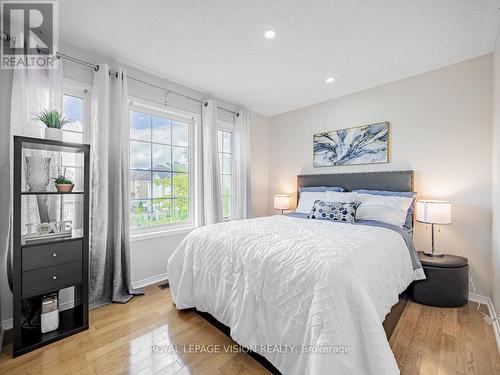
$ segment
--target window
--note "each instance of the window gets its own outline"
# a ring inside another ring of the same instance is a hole
[[[74,143],[82,143],[88,138],[88,115],[89,109],[88,105],[89,89],[84,85],[77,82],[70,81],[66,81],[63,93],[62,102],[62,113],[70,122],[63,126],[63,141]],[[77,159],[83,156],[72,153],[61,152],[58,156],[53,155],[54,160],[57,165],[57,175],[63,175],[74,183],[77,189],[81,189],[84,183],[83,168],[83,161]],[[74,217],[73,228],[83,228],[83,207],[81,197],[77,196],[68,196],[63,200],[61,200],[61,206],[67,216]]]
[[[89,143],[89,135],[90,101],[90,86],[76,81],[69,80],[65,80],[62,101],[62,109],[63,115],[71,122],[63,126],[63,140],[67,142],[78,143]]]
[[[73,93],[71,94],[63,94],[63,114],[70,122],[63,127],[63,140],[67,142],[78,143],[83,143],[83,137],[84,109],[84,96],[77,96]]]
[[[218,139],[220,174],[222,200],[223,204],[223,215],[225,220],[227,220],[231,217],[232,213],[233,182],[233,133],[229,130],[224,129],[222,130],[218,130]]]
[[[190,135],[192,127],[192,121],[184,118],[179,118],[164,112],[160,108],[158,111],[140,107],[130,109],[130,184],[129,188],[130,200],[130,223],[132,228],[142,228],[162,225],[183,224],[193,223],[192,216],[191,172],[192,168],[191,162]]]
[[[67,142],[78,143],[83,143],[84,115],[84,111],[86,100],[86,92],[82,91],[79,96],[77,91],[70,91],[70,93],[63,93],[63,107],[62,109],[63,115],[71,122],[63,126],[63,140]],[[62,175],[75,183],[75,185],[79,186],[83,183],[82,164],[77,162],[77,155],[73,153],[68,153],[64,152],[60,154],[60,159],[57,174]]]
[[[89,106],[89,88],[85,85],[81,83],[69,80],[65,80],[62,101],[62,112],[65,118],[69,120],[69,123],[63,126],[63,141],[74,143],[86,143],[89,136],[88,132]],[[77,163],[75,159],[76,155],[72,153],[61,153],[60,170],[56,173],[66,175],[64,176],[77,184],[83,181],[74,181],[84,177],[77,168],[81,168],[81,163]]]

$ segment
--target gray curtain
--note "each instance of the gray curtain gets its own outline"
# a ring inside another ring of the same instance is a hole
[[[6,114],[0,137],[2,141],[0,149],[0,179],[3,184],[0,193],[0,208],[2,215],[0,219],[0,228],[1,248],[0,267],[7,272],[0,272],[0,288],[7,292],[7,298],[12,299],[8,289],[12,290],[12,190],[13,135],[19,135],[43,138],[45,126],[38,121],[33,121],[33,114],[38,112],[42,109],[56,109],[61,112],[62,104],[62,93],[64,77],[62,59],[54,60],[52,69],[16,69],[12,73],[2,72],[0,81],[1,87],[12,94],[1,99],[1,106]],[[21,214],[26,217],[30,215],[36,222],[39,218],[37,209],[32,210],[25,205]],[[10,119],[8,113],[8,100],[10,100]],[[12,318],[11,311],[7,311],[7,318]],[[2,325],[0,320],[0,337],[2,332]]]
[[[202,154],[203,176],[203,220],[202,224],[206,225],[216,223],[223,221],[223,211],[221,194],[218,147],[217,127],[218,123],[216,102],[212,100],[207,100],[202,106],[202,146],[203,150]]]
[[[109,75],[109,67],[105,64],[100,64],[99,69],[94,75],[91,115],[91,159],[90,266],[90,304],[93,308],[113,302],[126,303],[136,294],[142,294],[143,290],[134,290],[131,285],[130,266],[129,213],[128,189],[129,181],[129,136],[127,80],[125,71],[121,68],[117,78]]]
[[[234,173],[233,204],[234,210],[232,218],[237,220],[244,219],[251,217],[251,208],[252,204],[251,195],[251,155],[250,132],[250,115],[246,112],[240,112],[235,120],[234,139]]]
[[[10,174],[10,126],[6,125],[10,123],[10,115],[9,111],[10,105],[8,95],[0,97],[0,107],[2,110],[0,115],[5,124],[5,126],[0,127],[0,242],[0,315],[0,351],[2,346],[2,338],[4,328],[2,324],[2,298],[12,300],[12,295],[9,289],[9,280],[11,277],[12,271],[10,259],[10,240],[9,236],[10,232],[11,204],[10,185],[11,187]],[[13,71],[2,71],[0,74],[0,87],[7,92],[11,92]],[[6,309],[4,304],[3,314],[7,314],[8,309]],[[10,313],[3,318],[3,319],[12,317]]]

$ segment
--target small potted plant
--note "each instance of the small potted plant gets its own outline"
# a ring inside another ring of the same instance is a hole
[[[53,140],[62,141],[63,135],[62,131],[62,127],[67,124],[71,122],[60,113],[56,110],[50,110],[44,109],[34,117],[46,125],[45,134],[45,138]]]
[[[57,191],[61,193],[68,193],[72,191],[74,187],[74,183],[70,180],[65,178],[65,177],[61,175],[54,179],[54,180]]]

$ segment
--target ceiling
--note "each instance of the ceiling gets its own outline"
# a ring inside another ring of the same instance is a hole
[[[274,115],[431,70],[491,52],[494,47],[499,24],[500,0],[252,0],[65,0],[60,2],[60,37],[63,41],[148,70],[160,76],[186,85],[268,116]],[[264,39],[264,32],[269,29],[276,30],[276,37],[271,40]],[[325,78],[334,76],[336,81],[327,85]]]

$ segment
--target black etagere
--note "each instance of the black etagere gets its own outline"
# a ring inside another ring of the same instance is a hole
[[[13,357],[18,356],[81,331],[88,329],[89,206],[89,188],[90,146],[60,141],[14,136],[13,185],[13,324],[14,331],[13,344]],[[58,292],[73,286],[73,302],[59,310],[59,325],[56,330],[44,333],[34,324],[28,325],[29,317],[37,314],[43,296]],[[45,190],[37,191],[29,190],[27,164],[27,156],[37,155],[41,157],[51,157],[49,169],[50,181]],[[78,175],[75,182],[74,191],[61,193],[56,190],[52,178],[57,177],[57,168],[63,168],[60,164],[53,163],[54,158],[60,163],[68,154],[74,162],[74,173]],[[28,234],[37,233],[34,227],[40,228],[44,218],[48,217],[45,208],[50,205],[52,209],[51,216],[59,209],[59,221],[71,226],[69,232],[57,237],[58,233],[47,233],[55,236],[31,236],[28,241]],[[39,222],[26,224],[28,208],[40,211],[35,215]],[[66,215],[74,214],[70,224]],[[74,209],[65,210],[69,206]]]

